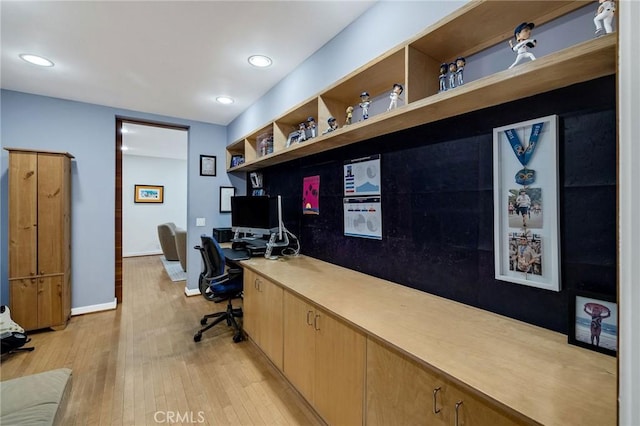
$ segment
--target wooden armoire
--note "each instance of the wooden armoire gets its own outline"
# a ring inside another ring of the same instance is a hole
[[[8,235],[9,279],[9,303],[12,319],[26,330],[32,330],[45,328],[62,329],[66,327],[71,311],[71,161],[74,157],[70,153],[41,151],[16,148],[5,148],[9,153],[9,195],[8,199],[9,223]]]

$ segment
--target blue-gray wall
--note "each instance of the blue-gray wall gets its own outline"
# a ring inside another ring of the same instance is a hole
[[[1,140],[2,147],[16,147],[69,152],[75,156],[72,169],[72,309],[80,309],[114,303],[115,257],[115,122],[118,116],[189,126],[188,189],[187,223],[189,240],[188,246],[196,245],[202,232],[211,233],[211,226],[230,226],[229,215],[219,215],[217,207],[219,186],[235,185],[242,188],[245,183],[224,173],[226,137],[226,128],[222,126],[162,116],[10,91],[2,90],[0,94]],[[8,267],[7,244],[8,216],[7,203],[8,181],[8,152],[2,149],[0,173],[0,226],[0,275],[2,304],[8,301]],[[219,160],[217,177],[199,177],[199,154],[215,155]],[[197,290],[197,279],[201,268],[199,254],[193,250],[188,259],[189,277],[187,287]],[[206,217],[207,227],[195,227],[195,217]]]

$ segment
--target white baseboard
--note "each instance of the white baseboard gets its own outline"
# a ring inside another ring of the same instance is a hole
[[[114,298],[113,302],[95,305],[86,306],[77,308],[71,308],[71,314],[72,316],[98,312],[108,310],[112,310],[117,308],[117,299]]]
[[[199,295],[201,294],[199,290],[200,289],[189,289],[185,284],[185,289],[184,289],[186,297],[187,296],[194,296]]]
[[[148,256],[155,255],[160,255],[164,253],[162,251],[154,250],[155,251],[139,252],[135,252],[123,253],[123,258],[130,257]]]

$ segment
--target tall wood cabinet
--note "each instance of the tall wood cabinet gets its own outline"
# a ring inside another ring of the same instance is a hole
[[[9,287],[12,318],[26,330],[46,328],[60,329],[65,328],[71,313],[71,163],[72,155],[65,152],[55,152],[39,151],[16,148],[5,148],[9,153],[9,233]]]

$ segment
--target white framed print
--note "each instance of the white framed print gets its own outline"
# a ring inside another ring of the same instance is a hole
[[[555,291],[561,290],[560,275],[559,204],[558,185],[558,116],[553,115],[508,125],[493,129],[494,229],[495,279]]]

